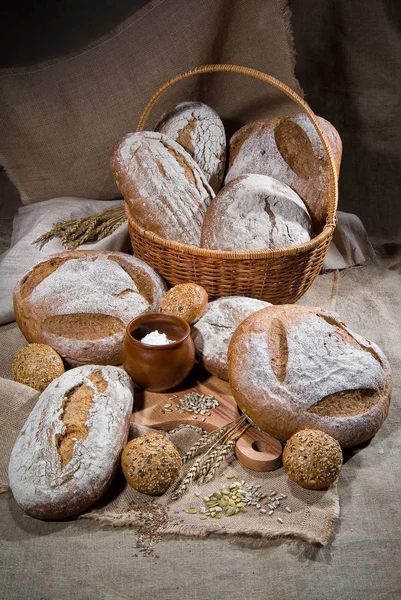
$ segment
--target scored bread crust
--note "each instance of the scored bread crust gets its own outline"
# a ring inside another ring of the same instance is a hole
[[[181,145],[192,157],[206,176],[213,190],[217,193],[221,186],[224,175],[226,156],[226,138],[224,126],[218,114],[210,107],[200,102],[181,102],[165,113],[156,127],[155,130],[166,135]]]
[[[166,239],[196,246],[200,245],[200,235],[203,218],[210,201],[215,195],[201,169],[189,154],[175,141],[160,133],[147,131],[127,134],[116,143],[111,156],[111,168],[117,184],[125,199],[127,214],[144,228]]]
[[[29,342],[48,344],[71,365],[94,363],[99,364],[121,364],[123,339],[126,325],[134,318],[144,313],[157,311],[167,286],[160,276],[146,263],[132,256],[119,252],[109,251],[77,250],[54,255],[35,266],[22,277],[14,292],[14,307],[16,320],[23,334]]]
[[[269,176],[254,174],[245,174],[231,181],[214,198],[206,212],[202,227],[201,246],[205,248],[232,251],[253,251],[289,247],[309,241],[311,237],[311,220],[307,209],[301,198],[288,186]]]
[[[388,414],[392,387],[391,369],[385,356],[378,346],[349,330],[336,314],[321,309],[289,305],[270,307],[251,316],[241,323],[233,335],[228,352],[228,373],[233,394],[239,406],[256,426],[282,440],[287,440],[300,429],[320,429],[338,440],[342,447],[353,446],[368,440],[378,431]]]
[[[320,224],[327,216],[327,205],[329,174],[328,156],[315,128],[307,116],[302,113],[291,117],[283,116],[253,122],[243,127],[232,136],[229,146],[229,167],[225,180],[225,184],[242,175],[251,173],[264,174],[275,178],[289,186],[297,192],[307,206],[315,225]],[[342,152],[342,144],[340,136],[331,123],[321,117],[318,117],[332,148],[338,175],[340,167]]]
[[[271,305],[267,302],[257,299],[239,296],[229,296],[217,299],[208,303],[203,315],[192,328],[191,333],[195,346],[197,360],[208,372],[228,382],[227,359],[227,354],[230,340],[237,326],[248,316]]]
[[[95,365],[87,365],[73,369],[53,381],[40,396],[19,435],[12,450],[9,466],[9,478],[11,490],[18,505],[30,516],[42,519],[62,519],[82,512],[98,500],[111,482],[118,468],[120,455],[127,439],[133,404],[133,382],[121,368]]]

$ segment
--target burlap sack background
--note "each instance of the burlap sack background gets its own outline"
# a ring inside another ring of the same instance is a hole
[[[114,31],[67,58],[51,60],[35,66],[0,70],[0,161],[21,193],[23,204],[64,196],[73,196],[103,200],[121,197],[109,170],[109,157],[114,144],[123,134],[134,130],[145,104],[161,84],[174,75],[198,65],[224,62],[252,67],[277,77],[292,88],[298,89],[293,72],[293,60],[284,12],[286,8],[285,0],[263,1],[255,0],[152,0],[118,26]],[[153,118],[158,119],[166,108],[181,100],[197,99],[212,105],[225,121],[229,129],[236,129],[248,120],[294,110],[294,105],[281,94],[255,80],[234,75],[219,74],[194,78],[177,86],[162,99]]]

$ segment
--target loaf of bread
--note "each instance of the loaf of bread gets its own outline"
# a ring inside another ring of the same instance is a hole
[[[213,190],[217,193],[221,186],[223,180],[226,160],[226,138],[224,126],[218,114],[210,107],[200,102],[181,102],[166,113],[156,127],[156,130],[177,142],[189,153],[202,170]]]
[[[41,519],[61,519],[81,513],[95,503],[103,494],[111,482],[119,466],[120,456],[127,439],[133,404],[133,384],[128,375],[121,368],[90,365],[70,370],[51,383],[41,395],[18,437],[12,451],[9,466],[9,482],[14,497],[19,506],[30,516]]]
[[[282,440],[286,440],[298,431],[304,429],[319,429],[337,439],[342,447],[354,446],[369,439],[378,431],[388,414],[392,384],[391,370],[388,361],[378,346],[349,330],[336,314],[321,309],[291,305],[270,307],[250,316],[238,326],[232,338],[228,354],[228,372],[233,394],[239,406],[256,426]]]
[[[164,238],[182,243],[199,246],[202,222],[207,208],[214,195],[214,193],[201,169],[189,154],[173,140],[158,132],[138,132],[125,135],[116,145],[111,156],[111,169],[118,185],[126,201],[127,214],[144,228]]]
[[[326,218],[326,204],[329,176],[329,166],[327,154],[315,128],[307,116],[303,113],[292,117],[285,116],[252,122],[235,133],[229,143],[229,169],[224,182],[228,183],[241,175],[249,173],[263,174],[273,177],[286,184],[296,191],[306,204],[310,213],[318,224]],[[338,173],[340,167],[342,148],[341,138],[335,128],[325,119],[318,117],[331,145],[335,159]]]
[[[58,254],[35,266],[23,277],[14,292],[14,307],[16,320],[23,334],[29,342],[48,344],[70,364],[74,366],[82,364],[122,364],[122,345],[126,325],[134,318],[142,313],[158,311],[166,286],[160,276],[144,262],[134,257],[120,252],[78,250]]]
[[[228,348],[232,336],[238,325],[246,318],[253,313],[272,305],[267,302],[252,298],[237,296],[219,298],[209,303],[203,315],[195,325],[193,325],[191,334],[194,341],[197,360],[207,371],[228,382],[227,361]]]
[[[288,186],[269,176],[254,174],[247,174],[230,181],[217,195],[212,201],[207,210],[203,223],[201,237],[201,246],[210,249],[233,251],[253,251],[287,247],[301,244],[311,239],[311,221],[307,208],[299,196]]]

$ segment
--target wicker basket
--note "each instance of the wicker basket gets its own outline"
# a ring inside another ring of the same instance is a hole
[[[333,154],[326,136],[317,118],[307,104],[287,86],[271,76],[246,67],[231,65],[209,65],[196,68],[180,74],[165,83],[148,102],[137,126],[138,131],[144,130],[146,121],[151,110],[158,99],[169,87],[186,78],[204,73],[225,72],[238,73],[259,79],[279,89],[294,101],[309,117],[317,131],[329,158],[329,181],[326,212],[327,216],[321,232],[308,242],[289,248],[248,252],[231,252],[205,249],[179,243],[162,238],[141,226],[127,213],[131,240],[135,255],[145,261],[154,268],[172,285],[191,281],[200,284],[207,290],[210,300],[223,296],[242,295],[261,299],[275,304],[292,303],[297,301],[308,289],[320,271],[336,225],[337,191],[337,174]]]

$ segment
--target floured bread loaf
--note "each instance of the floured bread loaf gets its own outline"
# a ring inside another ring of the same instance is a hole
[[[328,157],[316,130],[307,116],[303,113],[292,117],[282,116],[250,123],[236,132],[229,142],[229,169],[225,179],[226,184],[243,174],[254,173],[271,176],[286,184],[296,191],[306,204],[311,214],[320,223],[326,216],[325,208],[329,177]],[[341,138],[335,128],[325,119],[318,117],[327,135],[336,160],[337,172],[339,172],[342,150]]]
[[[248,251],[281,248],[298,245],[311,239],[311,221],[307,208],[299,196],[288,186],[271,177],[255,174],[247,174],[234,179],[224,186],[210,204],[204,219],[201,237],[201,246],[210,249],[215,249],[231,251]]]
[[[133,385],[128,375],[121,368],[90,365],[70,370],[52,382],[40,396],[18,437],[12,451],[9,466],[9,479],[11,490],[18,505],[30,516],[42,519],[61,519],[80,513],[95,503],[106,490],[118,468],[120,455],[127,439],[133,404]]]
[[[206,176],[209,183],[215,192],[219,191],[223,180],[226,158],[226,138],[224,126],[218,114],[210,107],[200,102],[183,102],[178,104],[165,114],[155,129],[174,140],[184,148],[192,157]]]
[[[271,305],[267,302],[252,298],[237,296],[219,298],[209,303],[203,315],[192,328],[192,337],[194,341],[197,359],[207,371],[228,382],[227,361],[228,347],[232,336],[238,325],[247,317],[253,313]]]
[[[392,383],[391,371],[388,361],[378,346],[349,330],[335,314],[321,309],[289,305],[270,307],[249,317],[237,328],[230,343],[228,355],[228,372],[233,394],[239,406],[259,428],[282,440],[286,440],[301,429],[319,429],[337,439],[343,447],[353,446],[371,438],[381,426],[388,414]]]
[[[126,325],[134,318],[143,313],[157,311],[167,288],[160,276],[144,262],[125,253],[102,251],[78,250],[57,254],[32,268],[21,280],[14,292],[14,307],[16,320],[23,334],[29,342],[48,344],[72,365],[93,363],[100,364],[122,364],[122,345]]]
[[[125,199],[128,216],[130,215],[143,227],[164,238],[191,245],[199,246],[202,222],[207,208],[214,195],[214,193],[201,169],[187,152],[173,140],[160,133],[154,132],[138,132],[125,135],[116,145],[111,156],[111,168],[117,184]]]

